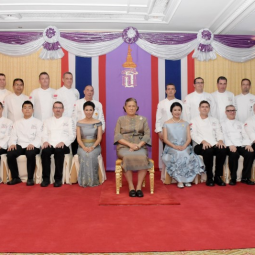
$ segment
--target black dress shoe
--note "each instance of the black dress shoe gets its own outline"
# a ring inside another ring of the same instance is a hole
[[[26,185],[29,186],[33,186],[34,184],[34,183],[33,179],[28,179]]]
[[[44,181],[41,183],[41,187],[46,187],[51,183],[48,181]]]
[[[62,181],[55,181],[54,186],[55,187],[61,187],[62,185]]]
[[[15,178],[10,181],[6,183],[8,184],[6,185],[14,185],[22,182],[20,178]]]
[[[214,180],[214,184],[215,183],[220,186],[226,186],[225,182],[223,182],[220,176],[215,176]]]
[[[129,192],[129,196],[132,197],[136,197],[136,191],[134,190],[130,190]]]
[[[249,185],[254,185],[255,183],[249,179],[241,179],[241,182],[246,184]]]
[[[232,179],[231,179],[229,183],[229,185],[233,185],[232,186],[236,185],[236,180]]]
[[[137,190],[136,192],[136,196],[139,197],[143,197],[144,196],[142,190]]]
[[[214,186],[214,184],[213,179],[207,179],[206,184],[208,186],[212,186],[210,187]]]

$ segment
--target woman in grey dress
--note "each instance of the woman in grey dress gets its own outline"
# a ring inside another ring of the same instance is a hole
[[[163,140],[166,145],[163,152],[162,159],[166,167],[167,173],[172,177],[178,182],[177,186],[180,188],[187,187],[191,187],[190,181],[191,182],[193,181],[197,174],[200,174],[204,172],[204,166],[203,162],[198,155],[195,154],[190,144],[191,140],[189,123],[180,119],[182,111],[182,106],[179,102],[174,102],[171,106],[170,110],[173,116],[173,117],[164,123],[163,128]]]
[[[152,167],[150,162],[147,156],[147,145],[151,146],[150,130],[146,118],[135,113],[138,109],[137,102],[135,98],[130,98],[126,100],[124,108],[126,115],[119,118],[116,125],[115,129],[114,144],[117,144],[117,154],[118,158],[122,159],[122,167],[129,186],[129,197],[143,197],[142,187],[142,183],[146,175],[147,170]],[[138,170],[138,179],[136,187],[136,192],[135,190],[132,178],[132,172]]]
[[[95,108],[94,102],[88,101],[84,103],[83,108],[85,114],[85,118],[77,122],[77,141],[79,145],[77,153],[79,156],[79,163],[80,165],[78,177],[78,182],[80,186],[85,187],[91,186],[90,187],[99,185],[98,167],[98,157],[101,153],[101,149],[100,144],[102,137],[102,123],[96,119],[92,118]]]

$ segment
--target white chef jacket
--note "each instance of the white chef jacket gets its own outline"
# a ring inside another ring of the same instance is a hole
[[[4,101],[5,97],[11,94],[12,94],[12,92],[6,89],[1,90],[0,88],[0,102],[4,104]]]
[[[13,128],[11,134],[11,136],[9,142],[9,146],[14,145],[19,145],[23,148],[28,148],[26,147],[30,144],[37,148],[40,148],[42,133],[42,125],[43,125],[42,121],[41,121],[37,119],[32,116],[28,119],[23,118],[19,120],[18,120],[13,124]]]
[[[83,106],[86,101],[85,98],[83,98],[76,101],[74,107],[73,115],[72,117],[75,122],[76,123],[81,120],[85,118],[84,109],[83,111]],[[92,117],[101,121],[102,123],[102,129],[104,133],[105,127],[105,121],[103,112],[102,105],[101,103],[93,99],[94,100],[90,100],[95,104],[95,109],[94,113]]]
[[[251,145],[251,142],[248,136],[245,131],[243,123],[235,119],[233,120],[226,119],[225,121],[221,123],[224,136],[224,142],[226,146],[234,145],[235,146],[242,146]]]
[[[245,121],[244,128],[252,144],[255,140],[255,115],[253,115],[253,116],[249,118]]]
[[[43,127],[42,146],[44,142],[47,142],[55,148],[58,143],[62,142],[68,147],[69,147],[71,143],[75,140],[76,134],[74,123],[72,119],[72,118],[67,117],[63,117],[57,118],[54,116],[44,121]]]
[[[0,147],[3,149],[7,149],[8,145],[8,141],[9,141],[13,125],[13,122],[10,120],[4,117],[1,117],[0,120]]]
[[[26,95],[22,94],[18,96],[14,93],[11,94],[5,97],[4,104],[4,111],[8,119],[12,120],[14,122],[18,120],[23,118],[22,107],[23,102],[27,100],[30,98]]]
[[[253,110],[253,106],[255,103],[255,95],[249,93],[245,95],[241,94],[236,96],[235,99],[237,112],[236,113],[236,119],[242,122],[243,123],[250,117],[254,115]]]
[[[216,107],[215,102],[211,94],[210,94],[206,92],[198,93],[195,91],[187,95],[184,101],[183,118],[188,122],[190,122],[190,120],[200,115],[199,108],[199,103],[204,100],[208,102],[210,105],[210,109],[209,116],[215,117],[216,115]]]
[[[53,116],[53,112],[52,110],[54,99],[55,89],[49,88],[45,90],[41,88],[36,88],[38,89],[33,90],[30,95],[29,100],[33,103],[34,107],[34,117],[43,121]]]
[[[182,106],[183,108],[183,104],[182,101],[175,98],[171,100],[169,100],[166,98],[165,98],[158,103],[156,115],[156,126],[155,133],[162,132],[162,127],[164,123],[165,122],[171,118],[172,118],[172,113],[170,112],[170,108],[173,103],[176,102],[180,103]],[[182,116],[181,117],[182,119]]]
[[[216,103],[216,115],[215,117],[221,122],[222,122],[227,119],[226,112],[225,114],[226,108],[226,106],[231,105],[232,105],[236,106],[235,101],[235,97],[233,93],[229,91],[226,91],[222,93],[220,93],[217,91],[216,91],[212,93],[212,97],[213,96]]]
[[[215,118],[211,117],[210,116],[205,119],[201,119],[200,115],[190,121],[190,131],[192,140],[196,143],[199,144],[204,140],[211,144],[213,146],[217,144],[219,140],[223,140],[223,135],[219,121]]]
[[[63,116],[70,117],[72,117],[74,109],[74,105],[77,100],[80,99],[80,95],[78,90],[74,88],[71,88],[69,89],[64,86],[63,86],[57,90],[54,96],[54,101],[59,101],[63,103],[64,105],[64,111]]]

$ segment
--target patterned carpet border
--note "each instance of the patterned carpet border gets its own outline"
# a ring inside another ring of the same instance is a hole
[[[144,252],[136,253],[48,253],[46,254],[48,255],[216,255],[220,254],[229,255],[255,255],[255,248],[251,248],[253,249],[245,249],[225,250],[214,250],[194,251],[188,251],[168,252],[150,252],[142,253]],[[0,254],[1,255],[42,255],[47,253],[1,253]]]

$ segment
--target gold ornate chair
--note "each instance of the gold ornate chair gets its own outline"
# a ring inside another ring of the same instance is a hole
[[[116,161],[115,168],[116,188],[116,194],[119,194],[120,192],[120,187],[122,187],[122,166],[121,168],[122,161],[121,159],[117,159]],[[154,192],[154,161],[151,159],[149,159],[153,166],[149,169],[148,169],[150,181],[150,193],[153,194]],[[143,187],[145,187],[145,179],[143,182]]]

